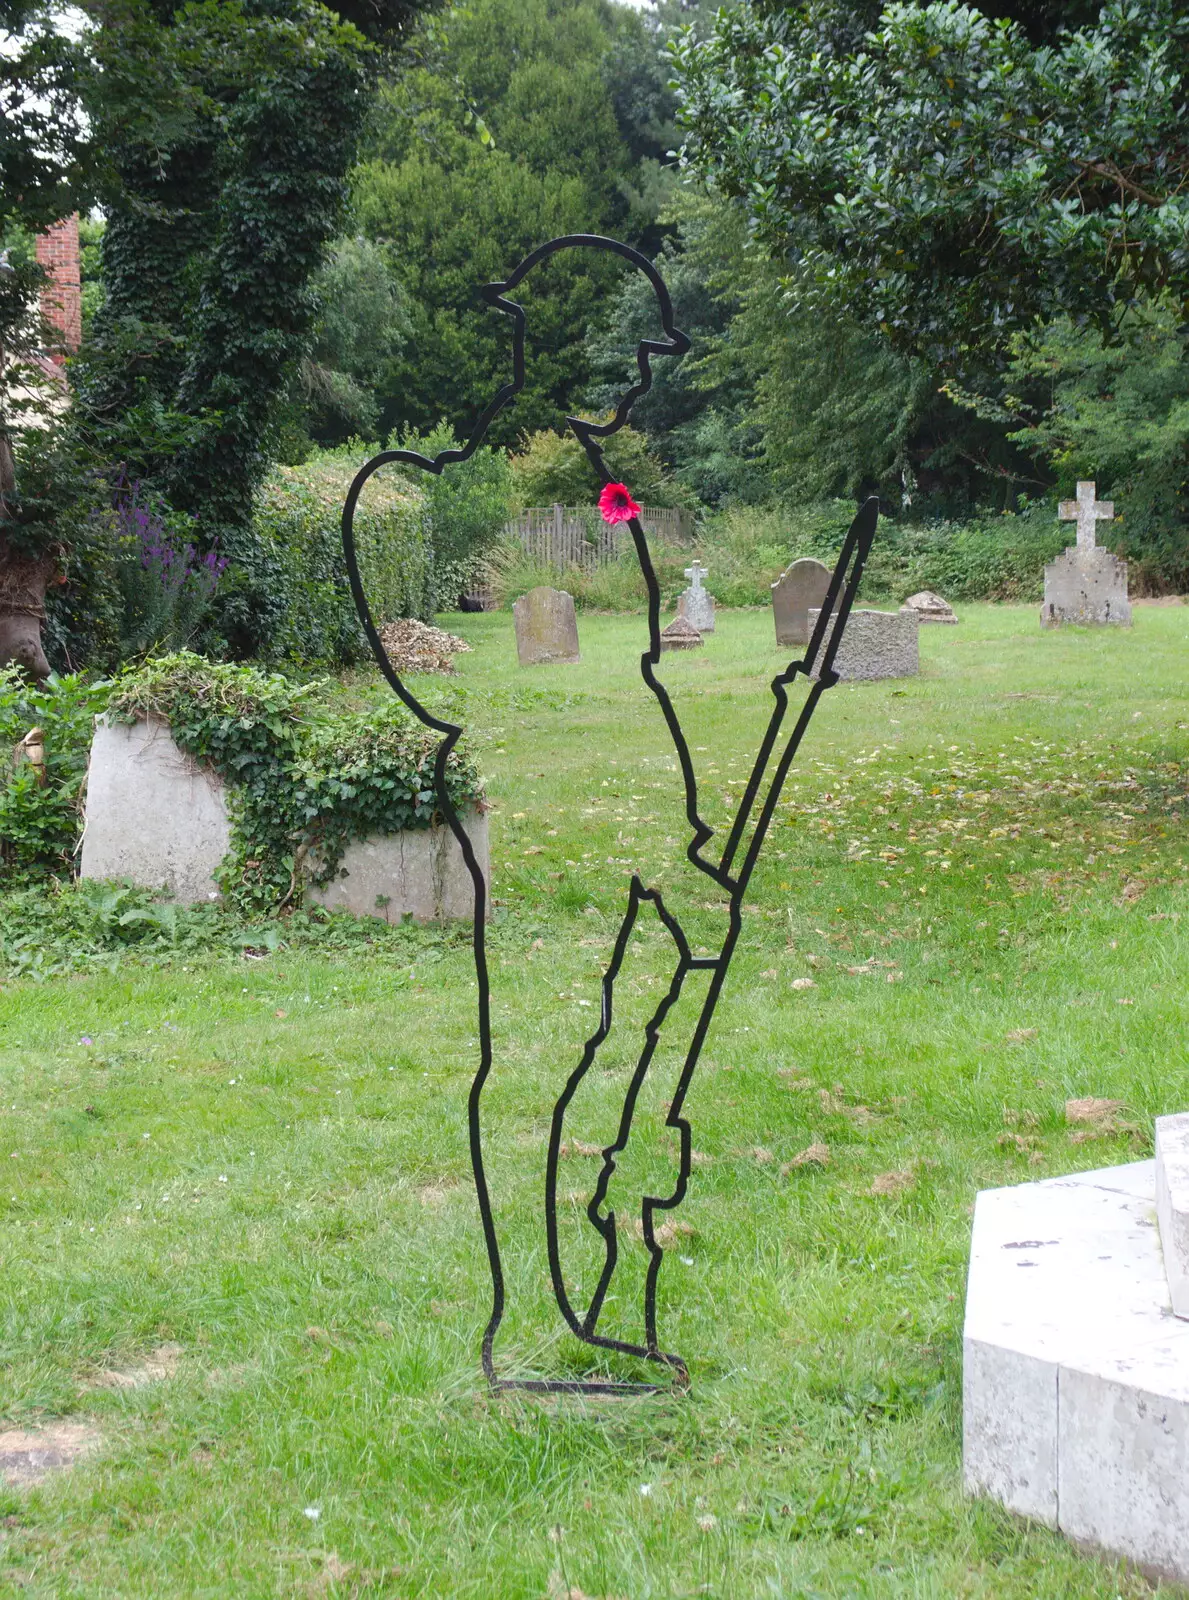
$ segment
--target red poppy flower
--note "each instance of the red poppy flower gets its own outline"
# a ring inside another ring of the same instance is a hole
[[[599,501],[599,509],[604,520],[609,524],[618,524],[639,516],[641,508],[632,498],[626,486],[620,483],[609,483],[602,490]]]

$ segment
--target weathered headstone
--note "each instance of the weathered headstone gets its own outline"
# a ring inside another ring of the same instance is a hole
[[[771,587],[777,646],[803,645],[809,642],[808,612],[824,604],[831,575],[829,569],[820,562],[810,558],[795,560]]]
[[[949,603],[933,591],[921,591],[905,599],[901,607],[901,611],[914,611],[921,624],[932,623],[957,625],[958,620]]]
[[[542,664],[579,662],[580,658],[574,599],[569,593],[540,585],[519,598],[513,607],[518,658],[522,667]]]
[[[1078,481],[1076,500],[1059,503],[1059,519],[1077,522],[1076,542],[1044,569],[1044,600],[1040,620],[1043,627],[1072,623],[1083,625],[1131,625],[1131,608],[1128,597],[1127,562],[1096,545],[1096,522],[1114,518],[1114,502],[1097,502],[1094,481]]]
[[[151,890],[165,888],[174,899],[187,904],[219,897],[214,874],[230,846],[230,824],[222,779],[178,749],[166,722],[144,720],[131,725],[100,721],[94,732],[88,774],[80,874],[83,878],[124,879]]]
[[[914,611],[886,612],[874,610],[852,609],[847,620],[843,637],[833,664],[840,681],[876,680],[912,676],[919,672],[919,621]],[[816,624],[821,610],[814,608],[808,614],[810,631]]]
[[[709,572],[696,561],[684,573],[691,585],[679,596],[677,608],[679,616],[684,617],[702,634],[715,632],[715,599],[703,586],[703,581]]]
[[[703,644],[703,638],[698,629],[685,617],[680,615],[662,631],[659,637],[661,651],[696,648]]]

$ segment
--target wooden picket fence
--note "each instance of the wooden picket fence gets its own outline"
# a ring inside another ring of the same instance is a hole
[[[630,537],[621,525],[608,526],[593,508],[571,508],[555,506],[525,510],[507,525],[507,536],[519,540],[527,555],[536,562],[562,572],[573,566],[592,570],[615,561],[626,547],[625,542]],[[693,535],[694,521],[692,513],[670,508],[642,507],[641,521],[647,533],[658,541],[675,544],[687,544]]]

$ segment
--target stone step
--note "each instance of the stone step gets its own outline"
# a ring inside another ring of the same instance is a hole
[[[1155,1126],[1156,1206],[1166,1275],[1173,1311],[1177,1317],[1189,1319],[1189,1112],[1156,1118]]]

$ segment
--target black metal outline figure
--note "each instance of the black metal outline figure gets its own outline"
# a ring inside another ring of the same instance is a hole
[[[555,1104],[548,1143],[545,1206],[549,1267],[554,1296],[566,1324],[583,1343],[664,1365],[669,1380],[647,1383],[603,1379],[502,1379],[495,1370],[494,1342],[504,1314],[505,1285],[482,1151],[480,1103],[492,1066],[491,1001],[486,952],[487,887],[470,839],[446,790],[446,766],[463,728],[433,715],[408,689],[392,666],[371,616],[360,575],[353,533],[354,512],[366,481],[384,464],[404,463],[439,475],[446,465],[466,460],[480,444],[495,416],[513,401],[525,384],[525,312],[507,296],[535,266],[563,249],[587,248],[614,253],[645,273],[655,293],[665,339],[641,341],[636,352],[639,376],[606,424],[566,418],[602,484],[612,482],[599,443],[624,426],[635,400],[652,386],[651,357],[683,355],[691,341],[675,326],[669,291],[651,261],[630,246],[601,236],[579,234],[554,238],[525,257],[506,280],[482,287],[483,299],[513,320],[513,375],[479,416],[464,445],[431,458],[406,449],[378,453],[356,474],[343,506],[342,539],[352,595],[373,654],[393,691],[422,723],[444,735],[435,755],[434,780],[439,809],[457,840],[474,887],[473,949],[477,979],[480,1059],[467,1101],[470,1153],[492,1281],[492,1307],[482,1340],[482,1369],[493,1388],[536,1392],[615,1395],[667,1392],[688,1387],[688,1369],[680,1356],[661,1350],[656,1325],[656,1288],[664,1253],[655,1236],[655,1214],[675,1210],[684,1201],[692,1165],[692,1134],[682,1110],[741,929],[743,901],[784,782],[821,695],[838,680],[833,664],[876,530],[879,503],[873,497],[863,505],[849,528],[806,652],[772,680],[773,710],[719,861],[707,860],[702,853],[715,831],[699,816],[696,779],[689,747],[667,690],[654,674],[660,655],[660,591],[639,518],[627,522],[648,591],[648,647],[641,657],[641,676],[661,708],[678,756],[691,835],[685,854],[728,896],[728,930],[718,957],[697,957],[659,894],[633,874],[626,911],[602,985],[600,1023]],[[603,1163],[586,1216],[604,1242],[604,1265],[584,1316],[574,1308],[563,1277],[557,1217],[557,1180],[566,1110],[613,1024],[614,987],[643,903],[650,902],[676,946],[677,964],[668,990],[644,1028],[645,1041],[629,1083],[616,1139],[602,1151]],[[643,1345],[599,1335],[598,1322],[618,1256],[615,1214],[600,1213],[665,1021],[690,970],[712,974],[665,1122],[679,1135],[680,1163],[673,1194],[643,1197],[642,1228],[650,1258],[646,1277]],[[809,680],[808,694],[782,749],[776,754],[789,704],[788,688],[799,675]],[[760,806],[746,848],[743,839],[757,802]],[[775,753],[775,766],[760,798]]]

